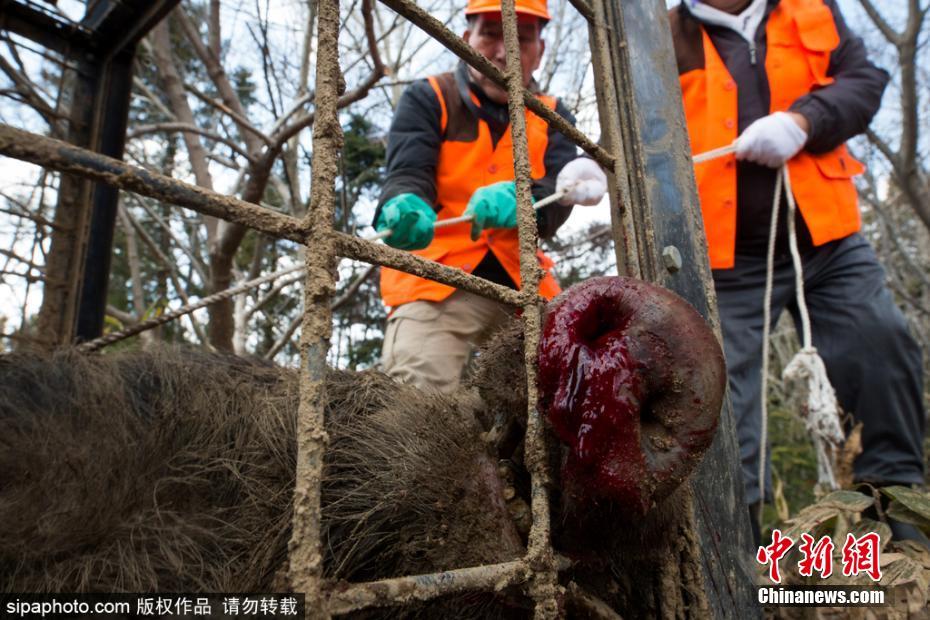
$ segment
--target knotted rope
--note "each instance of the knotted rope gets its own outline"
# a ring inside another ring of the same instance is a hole
[[[812,334],[809,315],[805,300],[802,261],[798,250],[795,218],[796,204],[791,188],[789,171],[786,164],[777,176],[771,229],[775,231],[780,192],[782,185],[788,202],[787,219],[789,234],[789,246],[794,266],[796,302],[799,310],[802,329],[802,347],[784,368],[782,376],[787,386],[786,393],[791,394],[794,402],[800,406],[806,429],[813,437],[817,454],[818,483],[832,490],[838,489],[833,470],[833,455],[835,450],[844,440],[839,414],[840,409],[834,389],[829,380],[824,362],[812,343]],[[768,255],[774,257],[775,234],[770,233]],[[773,271],[771,266],[767,273],[767,289],[770,296]],[[760,471],[764,472],[765,443],[763,444]],[[760,489],[764,491],[764,478],[760,472]],[[766,321],[764,337],[768,337],[769,323]],[[770,297],[765,304],[770,306]]]
[[[292,267],[247,281],[239,285],[211,295],[148,320],[140,322],[127,328],[105,335],[79,345],[77,349],[83,352],[93,352],[114,343],[152,329],[193,312],[199,309],[233,297],[276,279],[303,271],[304,265]],[[293,276],[278,285],[282,287],[302,279],[302,274]]]
[[[833,471],[833,452],[844,439],[839,416],[840,409],[823,361],[812,342],[810,321],[804,291],[803,266],[798,248],[795,221],[796,204],[791,187],[788,166],[784,164],[778,171],[774,193],[767,253],[766,282],[764,297],[764,322],[762,348],[761,395],[761,432],[759,474],[760,498],[764,500],[768,413],[767,404],[769,348],[769,336],[771,320],[771,303],[774,274],[774,253],[777,234],[779,204],[783,190],[788,204],[787,214],[790,251],[794,268],[796,301],[800,313],[802,347],[785,367],[782,376],[788,388],[786,392],[793,395],[791,399],[800,409],[807,430],[813,438],[817,457],[818,483],[834,491],[838,486]],[[733,154],[736,150],[734,143],[693,156],[694,164]]]

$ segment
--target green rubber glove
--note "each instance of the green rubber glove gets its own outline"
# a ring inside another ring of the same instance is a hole
[[[438,218],[432,207],[420,197],[411,193],[404,193],[389,199],[382,207],[381,212],[376,223],[376,230],[380,232],[386,229],[392,229],[392,234],[384,240],[389,245],[396,248],[406,250],[416,250],[426,248],[431,242],[434,235],[434,222]]]
[[[478,188],[473,194],[464,213],[473,215],[471,235],[472,240],[477,240],[483,230],[490,228],[516,228],[516,190],[514,181],[504,181]]]

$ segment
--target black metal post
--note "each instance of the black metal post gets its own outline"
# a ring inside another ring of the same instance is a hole
[[[606,13],[612,55],[620,61],[614,64],[617,96],[632,204],[639,208],[636,229],[643,278],[659,282],[685,298],[714,326],[719,326],[702,222],[682,104],[682,98],[664,0],[609,0]],[[750,560],[751,534],[739,476],[739,454],[732,411],[726,401],[715,441],[691,481],[694,500],[694,519],[705,577],[705,591],[714,617],[759,617]]]
[[[113,239],[118,206],[119,190],[108,185],[96,184],[93,189],[88,238],[84,256],[83,277],[80,290],[74,335],[76,341],[89,340],[101,336],[104,322]],[[132,64],[135,45],[130,49],[119,52],[111,59],[96,65],[98,80],[94,105],[94,115],[97,129],[96,152],[121,160],[124,151],[132,82]]]

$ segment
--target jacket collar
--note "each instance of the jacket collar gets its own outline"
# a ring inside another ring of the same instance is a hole
[[[732,15],[709,6],[700,0],[682,0],[679,6],[682,15],[692,19],[704,26],[718,26],[734,31],[748,41],[752,42],[760,25],[776,7],[780,0],[754,0],[738,15]]]
[[[472,113],[496,128],[506,128],[510,122],[508,105],[495,102],[490,99],[479,85],[472,82],[467,65],[464,61],[460,61],[455,71],[455,81],[460,95],[464,103]],[[534,77],[528,88],[533,93],[539,93],[538,85]],[[472,92],[478,100],[477,105],[471,96]]]

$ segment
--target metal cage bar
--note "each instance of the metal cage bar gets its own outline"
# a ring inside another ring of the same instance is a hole
[[[558,572],[555,566],[550,534],[549,494],[546,484],[547,478],[545,434],[537,410],[537,350],[540,336],[541,312],[539,303],[534,297],[523,306],[524,343],[524,359],[526,368],[528,420],[525,444],[526,459],[531,478],[531,501],[532,521],[526,558],[532,570],[529,592],[535,602],[535,618],[540,619],[559,617],[559,600]],[[517,217],[520,255],[521,286],[524,291],[536,291],[542,274],[537,258],[538,234],[531,193],[531,169],[526,131],[525,100],[521,95],[525,92],[520,55],[520,47],[515,0],[502,0],[502,21],[506,56],[508,101],[518,207]]]
[[[335,179],[338,172],[337,155],[343,145],[343,132],[339,121],[337,102],[342,79],[338,58],[339,0],[321,0],[318,4],[318,42],[316,76],[316,117],[313,127],[313,144],[311,194],[310,206],[301,227],[307,232],[305,255],[306,271],[304,293],[304,310],[300,343],[301,358],[299,403],[297,425],[297,457],[292,519],[292,534],[289,544],[289,579],[292,588],[305,593],[307,608],[313,616],[325,615],[322,594],[323,559],[320,541],[321,519],[321,490],[324,454],[328,438],[325,429],[324,413],[326,404],[325,375],[332,328],[331,302],[336,290],[336,266],[335,241],[332,234],[335,214]]]
[[[0,123],[0,154],[39,165],[51,170],[71,174],[242,225],[275,237],[305,244],[307,235],[300,220],[254,204],[200,187],[63,142]],[[339,256],[397,269],[478,294],[512,306],[521,306],[521,294],[511,289],[396,249],[338,232],[332,232]]]
[[[619,118],[614,67],[611,61],[609,35],[603,3],[598,2],[595,7],[588,18],[589,30],[589,44],[591,49],[598,114],[602,130],[602,142],[606,141],[607,147],[614,157],[612,169],[613,175],[608,176],[611,198],[611,223],[615,245],[618,273],[636,277],[642,277],[638,239],[636,231],[626,159],[622,139],[623,133]],[[582,0],[572,0],[574,6]]]
[[[343,584],[332,588],[328,594],[327,609],[331,614],[342,614],[373,607],[386,606],[412,600],[421,601],[444,595],[477,590],[497,590],[527,581],[529,569],[523,559],[510,562],[451,570],[440,573],[400,577],[372,582],[355,584]]]

